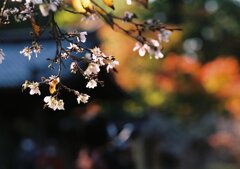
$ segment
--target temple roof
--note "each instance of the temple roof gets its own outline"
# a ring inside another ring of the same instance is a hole
[[[51,75],[57,75],[57,66],[55,71],[48,68],[49,62],[46,58],[53,58],[56,51],[55,46],[55,41],[51,40],[45,36],[39,41],[43,48],[40,54],[39,53],[36,59],[34,52],[30,60],[26,57],[19,53],[23,48],[31,45],[31,40],[28,35],[26,30],[16,30],[12,30],[4,31],[0,31],[0,48],[2,48],[5,54],[5,58],[0,66],[0,89],[13,88],[18,88],[20,89],[25,80],[34,81],[41,81],[41,77],[48,77]],[[105,81],[105,88],[97,89],[96,92],[102,97],[109,96],[111,93],[113,98],[123,97],[124,93],[116,83],[112,74],[108,75],[105,71],[105,73],[101,73],[100,78]],[[70,66],[70,61],[68,61],[62,69],[62,74],[63,80],[68,81],[73,87],[77,88],[80,83],[80,88],[82,89],[84,84],[80,82],[82,77],[75,77],[78,75],[72,75],[69,70]],[[93,47],[98,45],[98,40],[96,37],[95,33],[91,33],[88,35],[88,39],[85,45],[89,47]],[[65,46],[70,46],[66,42]],[[93,91],[89,91],[93,93]]]
[[[0,31],[0,48],[5,52],[5,58],[0,66],[0,87],[15,87],[21,85],[25,80],[34,81],[40,81],[41,77],[43,76],[47,77],[51,75],[56,75],[57,72],[48,68],[48,66],[50,63],[47,58],[53,59],[56,51],[55,43],[53,40],[49,39],[49,35],[44,34],[40,39],[40,43],[43,48],[40,54],[38,54],[37,59],[34,52],[30,60],[26,57],[19,53],[24,47],[31,46],[32,40],[31,42],[31,37],[29,34],[29,29],[12,29],[8,30]],[[70,73],[69,69],[70,61],[65,61],[65,67],[63,67],[62,72],[63,77],[67,77]],[[97,37],[93,37],[93,35],[90,35],[90,39],[86,42],[85,46],[90,46],[94,45],[92,39]],[[69,43],[63,43],[63,46],[69,46]]]

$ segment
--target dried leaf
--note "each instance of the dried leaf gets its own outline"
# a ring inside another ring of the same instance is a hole
[[[59,80],[57,79],[55,79],[51,81],[49,88],[50,93],[52,94],[56,92],[56,87],[59,82]]]
[[[113,9],[114,10],[115,9],[113,4],[113,0],[103,0],[104,4]]]
[[[40,27],[36,22],[34,18],[32,16],[31,19],[31,23],[33,30],[34,34],[36,37],[37,39],[40,35],[40,31],[41,33]]]
[[[56,86],[50,86],[49,89],[49,90],[52,95],[56,90]]]

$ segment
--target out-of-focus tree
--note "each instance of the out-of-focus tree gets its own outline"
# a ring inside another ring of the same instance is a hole
[[[152,13],[148,13],[147,17],[154,17],[160,19],[161,21],[180,25],[184,28],[182,32],[182,44],[173,46],[174,47],[170,49],[179,53],[184,53],[191,56],[196,57],[203,62],[209,61],[220,55],[232,55],[240,57],[239,45],[240,43],[240,25],[239,21],[240,17],[240,2],[237,0],[203,0],[199,1],[187,0],[172,0],[168,1],[162,0],[155,0],[152,4],[151,9]]]
[[[173,32],[169,42],[164,44],[164,49],[169,53],[168,56],[159,62],[146,62],[145,58],[135,60],[135,55],[130,48],[135,44],[129,38],[119,36],[105,27],[100,29],[99,33],[103,43],[102,45],[105,50],[113,53],[120,47],[127,50],[122,50],[122,56],[133,56],[131,57],[121,57],[121,64],[119,67],[120,73],[115,76],[121,86],[132,94],[136,101],[131,100],[126,102],[125,106],[127,111],[132,112],[145,112],[145,107],[152,106],[157,107],[158,110],[186,118],[190,118],[208,113],[214,112],[226,114],[228,112],[235,117],[238,117],[239,112],[237,107],[238,103],[238,95],[236,91],[238,85],[239,77],[238,61],[240,32],[239,31],[240,25],[238,21],[240,8],[238,0],[225,1],[211,0],[199,1],[183,0],[179,1],[173,0],[168,1],[154,0],[149,6],[151,12],[138,10],[138,14],[146,19],[151,18],[158,19],[173,26],[177,25],[183,29],[183,31]],[[127,46],[117,46],[117,41],[123,41],[127,43]],[[106,32],[117,39],[116,41],[112,41],[106,36]],[[111,43],[111,48],[107,47]]]

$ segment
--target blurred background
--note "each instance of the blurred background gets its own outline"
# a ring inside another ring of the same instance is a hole
[[[134,2],[132,6],[127,6],[125,1],[115,0],[115,13],[122,16],[125,10],[135,12],[139,17],[160,19],[162,22],[182,28],[182,31],[173,32],[168,43],[164,44],[164,52],[165,58],[161,60],[150,59],[146,56],[142,57],[132,51],[135,41],[121,33],[116,32],[101,21],[87,22],[82,22],[81,17],[64,12],[57,13],[56,18],[62,29],[70,30],[74,28],[88,31],[87,41],[86,45],[93,47],[99,45],[105,53],[114,55],[121,64],[117,67],[118,73],[110,74],[103,72],[99,78],[105,81],[105,86],[92,91],[87,91],[92,97],[89,104],[79,105],[75,102],[74,96],[63,94],[65,101],[65,111],[53,111],[43,108],[44,90],[41,96],[30,96],[28,92],[21,92],[21,85],[26,80],[39,81],[40,77],[52,74],[47,67],[46,57],[54,55],[54,41],[49,40],[47,36],[41,39],[41,43],[44,49],[37,59],[33,57],[30,61],[20,55],[19,51],[31,44],[29,37],[29,25],[23,24],[17,24],[1,27],[0,34],[0,46],[7,56],[0,66],[0,93],[1,97],[0,118],[0,169],[240,169],[240,69],[239,65],[240,53],[240,0],[150,0],[149,11]],[[84,83],[80,77],[70,75],[66,68],[64,82],[76,89],[83,89]]]

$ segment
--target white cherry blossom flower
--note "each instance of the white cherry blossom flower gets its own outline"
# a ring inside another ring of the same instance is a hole
[[[160,45],[158,41],[154,39],[151,39],[150,41],[153,46],[155,47],[159,47]]]
[[[96,87],[97,87],[97,82],[93,79],[89,81],[86,86],[88,88],[92,88],[92,89]]]
[[[154,49],[152,48],[148,51],[150,55],[150,56],[154,56],[156,58],[154,59],[159,59],[164,57],[164,56],[160,49],[158,48]]]
[[[169,37],[171,36],[172,32],[172,31],[162,28],[161,30],[160,28],[160,33],[158,35],[158,40],[161,42],[169,42]]]
[[[92,58],[92,54],[87,52],[84,57],[89,60],[93,59]]]
[[[87,103],[90,96],[86,94],[80,94],[79,96],[78,94],[77,100],[78,104],[82,103],[80,102]]]
[[[37,82],[32,82],[34,83],[30,83],[28,86],[31,90],[30,91],[30,95],[32,95],[36,94],[41,95],[41,93],[39,89],[39,83]]]
[[[86,41],[86,37],[87,33],[85,30],[84,32],[80,32],[79,35],[78,37],[77,35],[77,41],[80,42],[81,41],[83,43],[87,42]]]
[[[152,46],[151,45],[149,49],[148,47],[148,52],[150,56],[154,56],[156,58],[154,59],[159,59],[164,57],[164,56],[161,51],[160,48],[161,47],[158,41],[153,39],[151,39],[150,42]]]
[[[47,4],[41,4],[39,7],[40,10],[43,16],[48,16],[49,14],[49,5]]]
[[[91,55],[91,60],[94,60],[92,61],[97,62],[97,60],[98,56],[94,54]],[[100,54],[99,56],[101,56]]]
[[[108,63],[106,70],[107,68],[107,72],[109,72],[109,69],[113,69],[116,65],[119,65],[119,61],[113,60],[111,60],[110,63]]]
[[[101,51],[101,55],[98,55],[92,54],[91,57],[90,61],[91,60],[95,63],[100,65],[98,66],[102,66],[106,64],[104,62],[104,58],[107,58],[107,56],[103,53]]]
[[[32,52],[31,48],[27,47],[25,47],[21,52],[20,50],[20,54],[23,54],[26,58],[27,56],[30,61]]]
[[[43,0],[31,0],[33,4],[42,4],[43,2]]]
[[[61,54],[61,58],[62,58],[66,60],[68,57],[70,55],[66,52],[62,53]]]
[[[164,56],[164,55],[159,49],[156,53],[155,51],[155,59],[163,58]]]
[[[5,21],[4,20],[3,24],[9,24],[10,22],[9,23],[9,18],[11,11],[9,9],[5,9],[3,12],[2,17],[3,17]]]
[[[0,64],[3,62],[5,54],[4,53],[2,49],[0,49]]]
[[[49,11],[53,11],[54,12],[56,11],[58,6],[60,3],[60,1],[58,0],[50,0],[50,2],[48,3],[44,3],[39,5],[39,8],[43,16],[47,16],[49,15]]]
[[[77,70],[78,70],[78,66],[76,62],[72,62],[70,66],[70,69],[71,73],[76,74]]]
[[[104,60],[104,58],[102,57],[98,57],[97,61],[98,60],[97,62],[102,66],[105,65]]]
[[[84,75],[90,76],[92,74],[98,74],[99,71],[100,73],[100,68],[98,64],[96,63],[90,63],[87,68],[84,72]]]
[[[136,42],[135,47],[134,45],[133,51],[139,50],[138,51],[140,56],[144,56],[146,54],[146,50],[149,50],[150,47],[146,44],[143,44],[139,42]]]
[[[54,110],[54,111],[58,109],[59,110],[64,110],[64,104],[63,100],[59,99],[61,100],[57,100],[55,97],[51,96],[46,96],[44,99],[44,101],[48,107]]]
[[[56,110],[57,109],[56,104],[56,99],[54,97],[50,96],[46,96],[44,99],[44,101],[48,107],[54,110]]]
[[[97,56],[101,56],[102,54],[102,50],[101,52],[100,48],[96,47],[91,50],[93,55]]]
[[[19,9],[15,7],[10,11],[11,15],[12,13],[13,15],[18,13],[19,11]]]
[[[32,44],[33,51],[35,54],[37,58],[38,55],[36,54],[40,53],[42,48],[41,49],[41,45],[40,45],[36,42],[34,41]]]
[[[104,60],[105,59],[101,56],[98,56],[92,55],[93,57],[93,62],[95,62],[95,63],[100,65],[98,66],[102,66],[105,65]]]
[[[150,57],[154,56],[156,60],[157,59],[165,57],[164,56],[161,51],[161,46],[158,41],[154,39],[151,39],[147,42],[149,42],[149,46],[148,44],[143,44],[139,42],[136,42],[134,49],[133,47],[133,51],[139,50],[138,51],[140,56],[144,56],[146,53],[147,52],[149,53]]]
[[[41,0],[26,0],[26,3],[28,3],[32,2],[34,4],[42,4],[44,2]]]
[[[79,51],[79,47],[75,44],[74,43],[70,43],[70,46],[66,48],[68,48],[70,50],[77,52]]]
[[[61,99],[57,101],[57,109],[60,110],[64,110],[64,103],[62,99]]]

